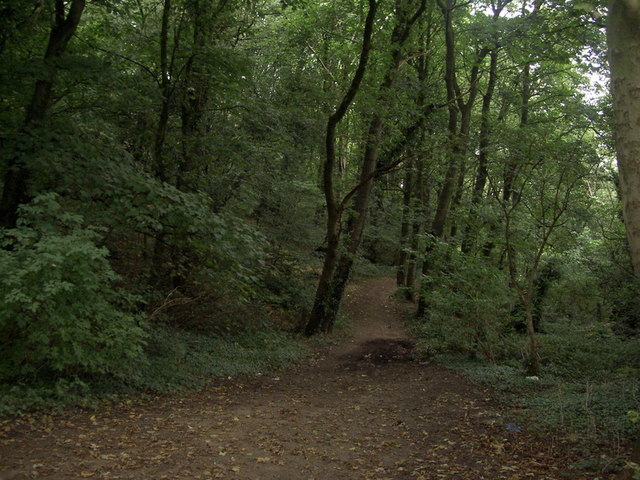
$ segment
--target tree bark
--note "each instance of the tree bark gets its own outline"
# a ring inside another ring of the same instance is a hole
[[[521,99],[519,128],[525,128],[529,121],[529,103],[531,96],[531,62],[524,65],[522,73]],[[506,202],[513,201],[514,188],[517,172],[517,159],[512,157],[507,162],[504,175],[503,190],[503,200]]]
[[[328,332],[332,331],[346,286],[348,282],[354,259],[362,239],[377,163],[377,155],[381,137],[383,121],[381,116],[374,116],[370,124],[360,175],[360,187],[356,195],[353,209],[354,213],[349,218],[345,231],[346,238],[345,245],[345,252],[340,255],[330,286],[327,308],[321,326],[322,331]]]
[[[611,75],[611,91],[613,99],[615,139],[624,217],[632,263],[636,274],[640,276],[640,6],[637,2],[629,0],[612,0],[609,7],[607,34]]]
[[[406,171],[403,183],[403,202],[400,241],[397,269],[396,272],[396,283],[398,287],[405,287],[407,284],[407,264],[409,256],[408,250],[412,239],[410,234],[413,214],[412,203],[414,185],[413,166],[413,161],[406,166]]]
[[[156,176],[162,181],[167,181],[166,167],[163,157],[163,151],[169,120],[169,112],[172,93],[168,55],[168,36],[171,7],[171,0],[164,0],[160,39],[160,66],[161,70],[160,87],[162,100],[155,137],[153,155],[153,160]]]
[[[461,248],[463,253],[469,253],[475,241],[475,237],[477,232],[477,224],[478,208],[482,201],[485,187],[488,176],[488,170],[490,138],[490,114],[492,101],[497,79],[498,49],[494,48],[491,52],[490,59],[489,75],[486,92],[483,96],[481,115],[481,122],[479,134],[478,163],[471,200],[471,205],[469,211]]]
[[[196,179],[197,177],[198,159],[205,156],[205,144],[202,138],[205,128],[204,122],[211,82],[207,70],[207,60],[203,57],[206,49],[213,41],[212,34],[214,22],[218,16],[227,6],[229,0],[220,0],[215,8],[206,0],[192,0],[187,4],[193,23],[193,37],[190,55],[185,65],[184,78],[184,90],[181,108],[181,136],[182,156],[177,173],[176,182],[177,188],[187,191],[197,191]]]
[[[613,101],[614,129],[621,194],[623,203],[623,213],[632,265],[636,275],[640,277],[640,4],[634,0],[612,0],[609,5],[607,24],[607,37],[611,78],[610,84]],[[631,462],[640,463],[640,439],[636,437],[634,441]],[[631,478],[633,474],[628,468],[621,473],[621,478]]]
[[[40,126],[45,120],[51,104],[52,93],[58,71],[57,61],[63,56],[72,37],[76,31],[81,19],[87,0],[72,0],[67,13],[64,0],[56,0],[54,21],[51,28],[47,48],[43,57],[44,71],[44,76],[36,81],[30,103],[26,109],[24,124],[25,131],[32,127]],[[29,180],[32,173],[29,165],[25,164],[22,157],[26,156],[24,151],[22,155],[14,155],[8,162],[0,205],[0,227],[12,228],[16,226],[19,205],[25,203],[29,200],[28,192]]]
[[[442,237],[446,220],[448,215],[458,173],[457,155],[459,147],[457,140],[458,116],[456,85],[455,47],[454,32],[452,22],[452,11],[449,0],[446,5],[438,0],[444,19],[446,52],[445,57],[445,78],[448,106],[448,135],[451,146],[451,151],[449,165],[445,174],[443,185],[438,195],[437,206],[432,225],[432,235],[438,238]]]
[[[444,23],[446,54],[445,52],[445,80],[447,95],[449,117],[448,122],[448,137],[451,148],[448,167],[445,176],[443,184],[438,196],[437,205],[430,232],[434,239],[443,239],[446,224],[451,208],[456,188],[460,182],[460,174],[462,170],[471,120],[471,112],[477,93],[477,83],[480,64],[489,51],[485,48],[479,52],[477,58],[470,75],[470,88],[467,101],[463,99],[457,80],[455,57],[455,42],[452,18],[455,2],[451,0],[438,0],[438,4],[443,15]],[[426,248],[426,253],[422,268],[423,275],[428,274],[432,266],[428,258],[433,246],[432,240]],[[426,310],[426,301],[425,294],[420,294],[416,316],[422,316]],[[458,131],[458,115],[460,111],[460,131]]]
[[[430,225],[427,214],[430,194],[430,186],[424,175],[424,164],[420,160],[417,165],[416,180],[418,191],[415,200],[416,207],[414,209],[413,221],[411,235],[411,245],[407,268],[406,293],[406,300],[415,301],[420,289],[421,283],[418,279],[416,274],[419,264],[419,260],[417,252],[420,251],[423,242],[420,241],[420,231],[429,231]]]
[[[329,300],[331,282],[336,268],[340,238],[341,210],[337,201],[333,180],[336,161],[336,128],[345,116],[357,93],[364,77],[369,57],[375,17],[378,6],[376,0],[369,0],[369,9],[365,22],[362,45],[358,65],[349,88],[335,111],[329,118],[327,123],[325,141],[325,160],[323,166],[323,190],[327,211],[327,249],[324,260],[323,267],[319,280],[311,313],[305,329],[305,334],[309,336],[319,332],[327,311]]]
[[[326,304],[326,309],[319,325],[322,331],[330,332],[333,328],[350,274],[355,256],[360,245],[365,224],[372,186],[377,172],[378,154],[382,134],[383,122],[383,112],[377,112],[372,115],[369,125],[368,131],[360,174],[360,182],[355,196],[353,212],[348,221],[345,231],[346,240],[344,253],[340,256],[331,282]],[[390,92],[395,84],[399,68],[402,62],[402,51],[411,31],[412,27],[426,9],[426,0],[421,0],[416,12],[410,16],[408,12],[399,1],[396,5],[396,14],[397,22],[392,33],[391,40],[392,44],[391,61],[380,87],[378,101],[378,105],[387,105],[390,101]]]

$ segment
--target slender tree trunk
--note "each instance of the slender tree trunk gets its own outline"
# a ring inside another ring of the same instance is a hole
[[[526,63],[523,68],[522,77],[520,113],[520,117],[519,128],[524,128],[528,125],[529,107],[529,103],[531,96],[531,63]],[[503,201],[508,202],[513,201],[514,185],[516,179],[517,169],[517,158],[511,157],[506,166],[505,170],[503,188]]]
[[[449,161],[442,186],[438,196],[436,210],[431,227],[432,238],[426,247],[425,256],[422,267],[422,274],[426,275],[430,272],[432,265],[430,258],[434,245],[434,239],[438,239],[443,237],[446,221],[448,217],[458,175],[459,161],[461,149],[457,133],[458,125],[458,88],[456,78],[455,49],[455,40],[452,20],[453,2],[449,0],[438,0],[438,4],[443,15],[446,51],[445,56],[445,82],[447,94],[448,110],[448,137],[450,145]],[[416,316],[421,317],[426,313],[426,297],[423,291],[418,302]]]
[[[176,179],[176,185],[180,190],[193,191],[197,189],[196,183],[198,162],[205,154],[205,144],[202,138],[205,129],[204,118],[209,95],[211,80],[207,71],[207,61],[204,57],[206,46],[212,43],[212,32],[213,24],[216,18],[226,6],[227,0],[220,1],[214,9],[207,0],[191,0],[188,5],[193,22],[193,36],[191,53],[185,65],[184,80],[185,87],[181,108],[181,135],[182,157]]]
[[[383,111],[374,114],[370,120],[361,170],[359,187],[355,196],[353,212],[349,219],[345,233],[347,238],[345,252],[340,256],[331,284],[328,306],[321,324],[322,331],[330,332],[333,328],[335,321],[353,265],[354,258],[360,245],[365,224],[372,187],[377,169],[378,153],[382,134],[383,122]],[[426,0],[422,0],[413,16],[398,2],[396,9],[397,23],[391,35],[392,46],[391,61],[387,72],[380,86],[378,104],[387,105],[391,102],[390,93],[396,82],[398,71],[402,61],[403,47],[409,37],[412,27],[426,9]]]
[[[510,282],[511,286],[516,292],[523,308],[524,308],[527,334],[529,340],[526,369],[527,373],[531,375],[539,375],[539,366],[537,340],[533,318],[533,285],[537,270],[537,267],[549,235],[545,235],[544,239],[536,254],[534,261],[527,274],[524,287],[519,283],[516,265],[515,252],[511,245],[511,216],[512,210],[507,202],[504,202],[506,215],[504,227],[504,231],[506,246],[506,256]]]
[[[533,304],[529,294],[525,302],[525,309],[527,333],[529,341],[528,364],[527,362],[526,370],[529,375],[535,376],[539,375],[540,371],[537,339],[533,311]]]
[[[327,249],[310,316],[305,329],[305,334],[309,336],[320,331],[327,313],[331,291],[331,283],[337,263],[340,238],[341,209],[336,197],[333,179],[336,161],[336,128],[345,116],[357,93],[364,77],[369,57],[374,22],[378,4],[375,0],[369,0],[369,8],[364,27],[363,39],[358,66],[351,83],[340,104],[332,115],[328,118],[325,140],[325,160],[323,166],[323,189],[327,210]]]
[[[371,195],[377,163],[377,155],[381,137],[383,121],[381,116],[375,116],[370,123],[368,140],[364,155],[360,176],[360,186],[354,202],[353,213],[348,220],[345,232],[346,236],[345,251],[339,258],[330,286],[328,306],[325,312],[321,329],[326,332],[332,331],[347,283],[349,279],[354,259],[361,242]]]
[[[410,162],[406,167],[406,171],[403,183],[403,203],[401,227],[400,240],[400,251],[398,256],[398,260],[396,276],[396,282],[398,287],[405,287],[407,283],[407,264],[409,255],[408,250],[412,239],[411,232],[412,217],[413,213],[412,207],[412,203],[414,184],[413,172],[414,162]]]
[[[429,182],[424,174],[425,159],[421,155],[416,161],[416,181],[414,199],[412,203],[413,215],[411,230],[409,234],[411,240],[410,251],[407,259],[406,272],[406,300],[415,301],[420,288],[421,283],[417,276],[419,264],[418,252],[421,250],[422,244],[420,235],[421,231],[429,231],[430,227],[427,221],[427,214],[430,192]],[[417,100],[417,104],[422,111],[426,103],[425,89],[431,67],[430,56],[426,55],[419,58],[417,68],[420,93]],[[421,39],[425,51],[430,51],[433,43],[434,18],[435,3],[430,3],[425,13],[425,26],[421,29],[423,33]],[[423,119],[420,130],[420,145],[425,145],[426,131]],[[426,115],[422,117],[426,119]]]
[[[406,285],[407,293],[406,298],[411,301],[415,301],[419,292],[421,284],[416,275],[418,267],[419,261],[417,253],[421,250],[423,242],[420,241],[420,233],[422,230],[429,231],[430,224],[426,213],[429,205],[430,189],[428,182],[425,178],[424,173],[424,165],[422,161],[418,161],[416,178],[418,193],[415,200],[415,204],[411,236],[411,246],[407,269],[407,280]]]
[[[160,39],[160,62],[161,72],[160,87],[162,99],[154,143],[153,156],[153,160],[156,176],[162,181],[167,181],[166,166],[163,157],[163,150],[167,132],[169,120],[169,112],[172,93],[168,56],[168,37],[171,8],[171,0],[164,0]]]
[[[64,54],[71,39],[76,31],[81,19],[85,6],[85,0],[72,0],[67,11],[63,0],[55,0],[55,20],[51,28],[47,47],[43,59],[45,76],[36,81],[30,103],[26,109],[24,124],[25,131],[32,127],[40,126],[45,120],[51,104],[52,93],[58,70],[56,63]],[[32,173],[29,165],[24,163],[27,151],[19,155],[15,155],[9,159],[4,179],[4,186],[0,203],[0,227],[11,228],[16,226],[19,205],[28,201],[28,187],[30,177]]]
[[[446,51],[445,56],[445,81],[447,93],[448,109],[448,136],[451,147],[449,163],[445,176],[443,184],[438,196],[437,205],[432,225],[432,235],[438,238],[442,237],[446,220],[448,215],[455,188],[459,165],[457,161],[460,147],[457,140],[458,116],[456,84],[455,47],[454,32],[452,22],[452,9],[438,1],[444,17]]]
[[[458,176],[456,184],[455,192],[452,199],[450,212],[456,212],[461,205],[464,194],[464,186],[467,173],[467,163],[466,154],[464,153],[459,156]],[[454,217],[451,222],[451,225],[449,237],[454,240],[458,232],[458,225]]]
[[[462,243],[462,253],[469,253],[475,241],[475,237],[477,230],[477,224],[478,208],[482,201],[485,187],[488,176],[488,170],[490,138],[490,114],[492,101],[497,79],[498,49],[496,48],[490,53],[490,62],[489,75],[486,92],[483,96],[481,115],[481,122],[479,134],[479,142],[478,165],[476,173],[469,212]]]
[[[160,92],[162,98],[154,142],[153,155],[153,164],[156,176],[160,181],[169,182],[166,162],[164,158],[164,148],[170,116],[170,108],[173,91],[171,81],[171,71],[168,50],[171,9],[171,0],[164,0],[163,7],[161,29],[159,42],[160,46],[159,54],[160,64]],[[166,231],[157,232],[153,248],[151,269],[149,279],[151,285],[157,286],[169,276],[166,267]]]

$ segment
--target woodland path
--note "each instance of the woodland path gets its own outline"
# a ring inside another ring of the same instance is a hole
[[[529,479],[592,479],[608,477],[577,471],[570,466],[576,459],[569,443],[550,436],[542,439],[525,432],[513,432],[504,426],[515,420],[508,410],[488,400],[488,393],[458,374],[434,364],[412,359],[411,347],[396,303],[389,296],[395,287],[391,279],[377,279],[362,285],[350,294],[345,305],[356,324],[351,338],[337,345],[322,348],[309,361],[288,370],[259,377],[228,380],[199,394],[157,399],[144,404],[114,407],[99,413],[81,412],[28,423],[23,421],[6,423],[0,431],[0,479],[209,479],[266,480],[411,479],[415,480],[462,479],[520,480]]]

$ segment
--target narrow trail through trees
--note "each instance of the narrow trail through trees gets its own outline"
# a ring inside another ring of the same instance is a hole
[[[306,480],[341,479],[474,479],[581,479],[606,477],[576,470],[570,465],[577,460],[568,441],[550,436],[541,439],[509,424],[516,421],[512,413],[490,401],[488,393],[454,372],[413,356],[413,345],[402,325],[402,316],[395,301],[390,298],[395,281],[380,278],[361,285],[348,295],[345,307],[355,321],[351,338],[331,347],[324,347],[304,364],[282,372],[250,378],[228,380],[201,393],[160,399],[145,404],[113,407],[98,413],[85,412],[29,421],[12,421],[0,427],[0,479],[212,479]]]

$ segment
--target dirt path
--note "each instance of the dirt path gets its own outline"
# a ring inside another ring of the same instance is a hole
[[[259,480],[409,479],[420,480],[455,479],[487,479],[496,480],[605,478],[572,470],[569,446],[552,438],[540,439],[505,427],[511,422],[509,414],[487,400],[487,393],[457,374],[412,358],[411,343],[402,327],[401,316],[389,296],[394,287],[392,280],[369,281],[348,297],[346,307],[357,321],[352,339],[323,350],[305,364],[278,374],[228,382],[205,392],[186,397],[161,399],[143,406],[119,407],[99,414],[81,413],[32,424],[16,423],[5,425],[0,437],[0,479],[209,479],[213,478]]]

